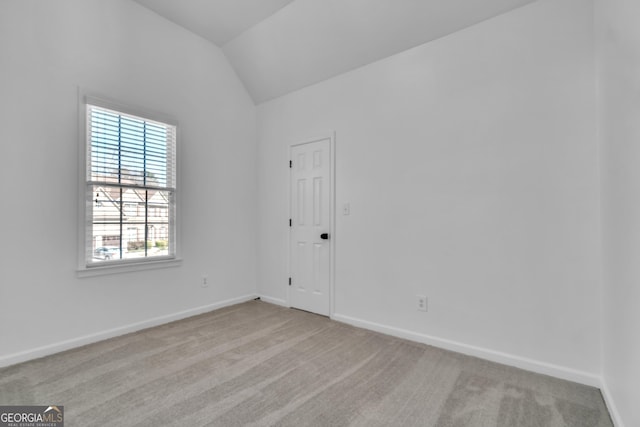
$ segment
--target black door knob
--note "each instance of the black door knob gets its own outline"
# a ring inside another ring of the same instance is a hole
[[[320,237],[321,237],[321,239],[325,240],[329,239],[329,234],[327,233],[322,233]]]

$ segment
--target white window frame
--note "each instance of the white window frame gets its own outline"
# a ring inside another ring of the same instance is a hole
[[[181,266],[180,249],[180,187],[179,166],[180,155],[179,130],[178,121],[163,114],[141,108],[123,104],[104,97],[99,97],[88,94],[82,90],[79,90],[79,122],[78,138],[79,142],[78,216],[78,261],[77,273],[78,277],[86,277],[172,267]],[[176,185],[174,195],[175,220],[169,226],[173,228],[172,255],[166,256],[149,257],[97,263],[91,263],[87,261],[87,254],[92,237],[87,237],[87,221],[92,220],[87,191],[87,157],[89,132],[88,128],[87,111],[88,105],[99,107],[142,118],[175,126],[176,130]]]

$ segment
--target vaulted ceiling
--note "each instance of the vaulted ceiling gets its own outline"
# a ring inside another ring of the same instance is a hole
[[[441,37],[532,2],[536,0],[211,0],[134,0],[144,6],[212,42],[222,49],[255,102],[261,103]]]

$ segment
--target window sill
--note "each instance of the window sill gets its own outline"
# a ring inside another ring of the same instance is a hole
[[[80,268],[76,272],[78,278],[92,277],[106,275],[125,273],[149,270],[177,267],[182,264],[182,259],[176,258],[167,258],[150,261],[138,262],[116,262],[103,265],[102,264]]]

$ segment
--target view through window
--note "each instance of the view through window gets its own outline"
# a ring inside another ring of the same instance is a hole
[[[88,266],[127,260],[143,261],[165,257],[175,257],[175,221],[176,212],[175,201],[176,179],[176,126],[147,119],[94,105],[87,104],[87,197],[86,262]]]

